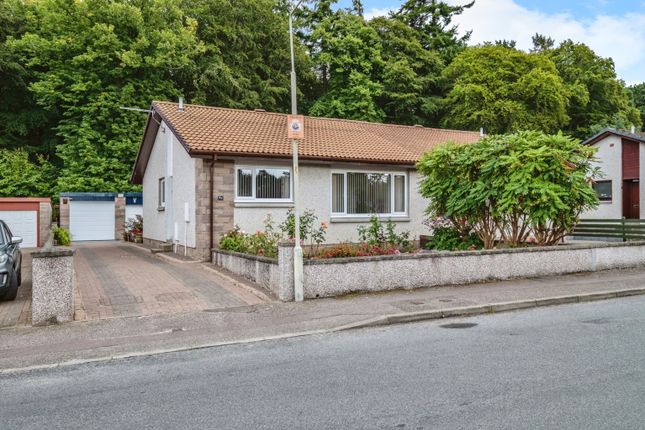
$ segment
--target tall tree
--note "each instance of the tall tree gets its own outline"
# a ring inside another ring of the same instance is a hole
[[[147,107],[151,100],[173,98],[181,93],[172,81],[181,71],[192,66],[191,57],[202,47],[195,37],[196,23],[183,15],[177,0],[133,0],[129,1],[89,0],[81,2],[69,0],[44,0],[33,3],[28,29],[22,37],[8,42],[10,48],[33,75],[29,90],[43,111],[57,111],[58,119],[54,129],[59,139],[57,150],[62,166],[56,185],[59,191],[110,191],[131,189],[129,177],[145,119],[144,115],[121,110],[121,106]]]
[[[0,149],[0,192],[0,196],[11,197],[19,197],[50,196],[51,188],[51,180],[53,179],[54,169],[41,155],[36,157],[35,161],[30,161],[30,154],[24,149]]]
[[[364,13],[364,8],[362,2],[362,0],[352,0],[352,11],[357,15],[363,17]]]
[[[570,104],[568,110],[570,121],[565,127],[565,131],[579,138],[586,138],[600,128],[607,126],[622,128],[628,128],[632,124],[640,127],[641,121],[639,112],[633,104],[623,82],[617,79],[612,58],[601,58],[587,45],[568,40],[561,43],[557,48],[544,51],[553,61],[570,94]]]
[[[19,148],[26,148],[30,154],[38,153],[48,155],[53,154],[52,139],[50,116],[50,112],[44,110],[37,105],[28,88],[33,76],[21,61],[9,47],[14,39],[22,37],[27,30],[29,17],[28,8],[21,0],[5,0],[0,2],[0,93],[1,97],[0,110],[0,147]]]
[[[452,24],[452,19],[474,5],[474,1],[458,6],[454,6],[445,1],[435,0],[407,0],[393,16],[399,19],[418,32],[418,36],[421,43],[426,49],[439,52],[445,63],[449,64],[458,53],[465,48],[471,34],[470,30],[460,37],[457,26]]]
[[[415,31],[396,18],[376,17],[369,22],[369,26],[375,29],[380,40],[383,65],[379,70],[377,79],[382,84],[383,90],[378,99],[378,104],[384,111],[386,115],[386,122],[402,124],[415,124],[434,125],[438,119],[438,115],[441,105],[442,87],[443,81],[441,73],[444,67],[441,59],[438,53],[425,49],[415,36]]]
[[[304,4],[295,14],[298,39],[302,40],[311,61],[310,67],[315,75],[311,85],[305,87],[304,100],[304,107],[307,109],[319,98],[329,90],[329,75],[328,64],[316,60],[322,49],[322,41],[319,33],[313,32],[319,27],[323,21],[334,19],[335,15],[335,10],[334,6],[338,0],[308,0]]]
[[[641,130],[645,132],[645,82],[628,87],[634,104],[640,111],[641,123],[642,127]]]
[[[315,64],[324,65],[329,71],[328,91],[315,101],[308,113],[317,116],[344,118],[381,122],[385,117],[385,113],[377,103],[377,98],[382,94],[383,86],[376,78],[383,65],[380,40],[376,31],[361,17],[342,10],[323,20],[313,33],[313,37],[320,42],[321,51],[314,54]]]
[[[531,48],[531,52],[542,52],[547,51],[553,49],[555,45],[555,41],[553,38],[537,33],[532,37],[533,48]]]
[[[446,100],[446,109],[444,121],[445,126],[475,130],[482,126],[490,133],[505,133],[529,129],[547,132],[556,131],[568,123],[567,109],[568,105],[567,90],[552,61],[543,55],[532,54],[498,45],[488,45],[469,48],[459,54],[445,71],[446,77],[450,80],[451,84]]]
[[[263,108],[274,111],[284,111],[289,108],[290,66],[287,13],[275,13],[275,0],[191,0],[183,2],[184,11],[197,23],[197,36],[203,47],[195,59],[196,69],[184,69],[181,81],[186,94],[191,95],[193,101],[204,104],[237,108]],[[308,58],[296,38],[296,50],[299,81],[305,84],[313,79]]]

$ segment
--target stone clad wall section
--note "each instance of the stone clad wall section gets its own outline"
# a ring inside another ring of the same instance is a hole
[[[458,285],[489,281],[548,276],[645,265],[645,242],[622,244],[611,243],[595,245],[571,245],[537,248],[456,252],[439,252],[414,255],[407,255],[320,260],[308,261],[304,267],[305,298],[327,297],[356,292],[372,292],[399,289],[410,289],[446,285]]]
[[[446,285],[456,285],[498,280],[537,277],[641,266],[645,264],[645,241],[621,243],[576,244],[550,247],[454,252],[438,252],[387,256],[310,260],[304,263],[304,290],[305,298],[331,297],[356,292],[373,292],[400,289],[410,289]],[[280,244],[278,261],[259,257],[225,251],[214,251],[214,263],[261,285],[270,290],[282,301],[293,301],[293,245]],[[261,275],[270,272],[270,277]]]
[[[72,321],[74,317],[73,269],[73,249],[51,249],[32,253],[32,325],[39,325],[55,324]]]

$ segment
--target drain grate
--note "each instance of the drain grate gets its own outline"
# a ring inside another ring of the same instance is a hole
[[[449,324],[444,324],[440,325],[441,328],[456,329],[465,329],[474,327],[478,325],[477,323],[447,323]]]

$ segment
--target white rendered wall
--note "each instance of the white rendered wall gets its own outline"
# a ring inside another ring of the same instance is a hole
[[[196,196],[195,173],[195,159],[191,158],[176,137],[172,134],[173,142],[172,148],[173,154],[173,192],[172,196],[173,214],[173,223],[177,224],[177,230],[178,234],[175,238],[180,245],[184,245],[187,231],[187,247],[195,248],[195,208]],[[189,206],[189,222],[187,225],[185,221],[184,206],[186,202]]]
[[[163,121],[157,133],[143,179],[143,202],[144,238],[162,241],[175,239],[183,246],[185,238],[184,202],[188,202],[190,211],[189,216],[190,220],[187,231],[188,247],[195,247],[195,212],[195,160],[191,158]],[[158,183],[160,178],[167,178],[168,173],[172,173],[173,181],[166,180],[166,208],[161,212],[158,207]],[[177,223],[177,237],[174,237],[174,223]],[[173,165],[168,167],[167,161],[171,157]],[[168,147],[170,142],[170,151]]]
[[[165,177],[166,173],[166,150],[165,146],[166,138],[162,130],[168,130],[163,121],[158,130],[152,150],[144,173],[143,182],[143,217],[144,223],[143,236],[146,238],[161,241],[166,241],[166,224],[165,211],[158,211],[158,182],[160,178]]]
[[[329,165],[301,164],[300,169],[300,194],[301,210],[309,209],[314,211],[319,220],[328,223],[329,227],[326,237],[328,243],[334,243],[358,240],[357,227],[367,224],[367,217],[361,217],[360,221],[334,218],[331,217],[331,170],[368,171],[383,171],[408,173],[408,215],[400,220],[393,218],[397,226],[397,232],[410,231],[410,239],[415,239],[421,234],[429,234],[428,230],[422,224],[427,203],[418,193],[418,175],[416,171],[401,167],[341,164]],[[276,204],[246,203],[236,202],[234,212],[234,223],[247,233],[264,229],[264,220],[269,213],[277,224],[285,219],[287,211],[292,205],[288,203]],[[267,167],[275,165],[289,166],[289,162],[277,163],[273,161],[245,161],[235,163],[244,166],[255,165],[259,167]]]
[[[611,135],[593,145],[598,150],[595,156],[598,160],[596,166],[600,167],[604,175],[600,180],[612,180],[612,201],[600,202],[597,209],[582,214],[581,218],[586,219],[619,219],[623,217],[622,202],[622,151],[621,138],[615,135]],[[644,167],[641,161],[641,169]]]

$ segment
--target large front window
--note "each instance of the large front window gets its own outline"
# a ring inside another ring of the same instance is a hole
[[[348,216],[377,214],[382,215],[406,215],[407,191],[407,177],[404,173],[358,172],[332,172],[332,214],[338,216],[348,215]]]
[[[289,168],[269,168],[247,167],[238,167],[236,173],[236,198],[239,200],[291,200],[291,172]]]

